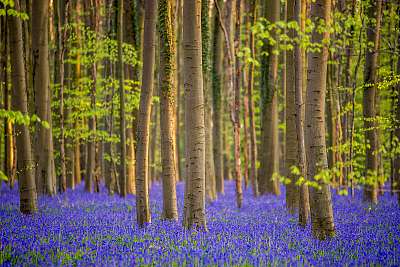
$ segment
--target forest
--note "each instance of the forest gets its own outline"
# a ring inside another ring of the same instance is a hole
[[[0,0],[0,266],[400,266],[400,2],[396,0]]]

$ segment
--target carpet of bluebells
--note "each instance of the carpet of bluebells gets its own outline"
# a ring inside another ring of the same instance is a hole
[[[248,266],[283,265],[327,265],[331,266],[354,265],[373,265],[400,266],[400,210],[395,197],[387,195],[380,198],[380,205],[373,207],[361,202],[361,192],[354,198],[334,195],[334,211],[337,236],[327,241],[319,241],[312,238],[310,227],[303,229],[297,226],[296,217],[288,214],[285,210],[284,192],[280,197],[264,196],[254,199],[250,189],[245,190],[243,208],[239,210],[235,207],[234,182],[226,182],[226,194],[213,203],[207,203],[208,232],[184,231],[180,222],[161,221],[162,201],[162,185],[156,184],[152,187],[151,194],[152,223],[142,230],[138,228],[135,221],[135,200],[132,195],[123,200],[117,196],[109,196],[103,187],[101,193],[86,194],[81,186],[73,191],[54,197],[39,197],[39,213],[32,216],[22,216],[18,210],[19,202],[17,189],[11,190],[3,186],[0,192],[0,266],[21,265],[64,265],[95,266],[157,265],[181,266],[190,265],[244,265]],[[179,209],[181,214],[183,206],[183,184],[178,184]]]

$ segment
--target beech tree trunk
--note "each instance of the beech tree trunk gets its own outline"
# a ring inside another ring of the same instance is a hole
[[[123,20],[124,0],[119,0],[118,5],[118,32],[117,30],[118,38],[118,67],[119,89],[120,105],[119,109],[120,121],[120,155],[119,178],[119,193],[121,197],[125,197],[127,193],[127,186],[126,177],[127,173],[126,166],[126,134],[125,111],[125,100],[124,77],[124,65],[122,55],[123,31]]]
[[[264,45],[268,53],[267,57],[263,56],[261,64],[262,64],[261,75],[261,94],[262,102],[261,106],[262,114],[261,131],[260,160],[260,166],[258,174],[259,190],[261,194],[271,193],[277,195],[281,194],[280,193],[279,183],[275,176],[279,171],[279,151],[278,128],[278,101],[277,97],[278,93],[277,83],[278,67],[278,56],[273,51],[277,48],[277,44],[273,45],[266,43]],[[280,8],[280,0],[269,0],[266,4],[266,17],[272,24],[279,20]],[[277,33],[271,32],[273,38]]]
[[[159,0],[158,12],[159,16],[160,56],[160,110],[161,142],[162,173],[163,193],[163,218],[174,220],[178,220],[178,216],[176,192],[176,179],[177,171],[176,169],[175,135],[174,129],[175,125],[175,108],[174,104],[176,100],[176,85],[174,81],[175,76],[175,53],[174,34],[172,24],[172,12],[171,8],[172,0]]]
[[[205,160],[206,168],[205,166],[206,188],[206,194],[209,200],[213,201],[217,198],[216,191],[216,178],[214,162],[213,147],[212,120],[212,106],[211,99],[212,101],[211,88],[211,82],[210,78],[211,74],[210,49],[210,34],[209,11],[209,1],[202,1],[201,19],[202,27],[202,56],[203,78],[204,104],[204,110],[205,118],[204,116],[205,126],[205,139],[206,153]]]
[[[20,211],[25,214],[30,214],[37,211],[37,198],[35,182],[34,163],[32,156],[29,127],[28,125],[20,124],[16,124],[15,129],[17,134],[16,137],[18,158],[17,161],[17,165],[19,181],[20,201]],[[9,19],[10,52],[12,81],[13,89],[13,111],[19,111],[24,115],[28,115],[28,113],[24,61],[21,18],[15,16],[10,16]],[[19,0],[15,0],[15,10],[20,12]]]
[[[212,75],[213,107],[213,148],[215,172],[216,188],[217,193],[224,194],[224,190],[223,149],[222,121],[223,117],[222,102],[222,93],[221,95],[223,75],[222,73],[223,59],[223,35],[220,23],[220,14],[216,10],[214,13],[214,23],[213,46],[213,66]],[[216,4],[220,10],[222,9],[223,1],[219,0]]]
[[[377,204],[378,200],[377,190],[378,182],[378,169],[379,165],[378,154],[378,148],[379,138],[377,129],[378,125],[377,120],[376,122],[377,109],[376,101],[378,92],[377,91],[377,73],[380,39],[382,0],[374,1],[372,0],[367,12],[369,19],[367,30],[367,39],[368,43],[373,43],[373,48],[368,48],[366,51],[365,60],[364,77],[363,106],[363,110],[365,133],[366,159],[365,174],[367,184],[364,187],[364,200]],[[371,21],[374,18],[377,24],[373,25]]]
[[[153,80],[154,72],[155,50],[156,14],[157,4],[157,0],[145,0],[145,7],[144,30],[143,57],[143,64],[142,85],[140,97],[139,111],[137,120],[137,124],[141,126],[137,128],[136,138],[137,142],[136,155],[136,201],[137,221],[140,227],[143,227],[145,223],[150,223],[151,219],[149,201],[149,180],[148,167],[149,135],[151,108],[151,103],[153,92]]]
[[[320,51],[308,52],[308,66],[307,89],[305,117],[306,128],[305,129],[305,141],[307,164],[307,179],[316,181],[318,184],[318,188],[314,187],[310,187],[310,203],[312,226],[312,231],[315,237],[319,239],[325,239],[335,234],[331,195],[329,183],[323,179],[315,180],[315,177],[328,169],[327,161],[326,146],[325,140],[326,136],[325,131],[325,107],[328,49],[325,44]],[[320,20],[324,20],[327,25],[330,25],[331,0],[317,0],[312,3],[310,15],[314,23]],[[323,33],[313,30],[311,40],[314,43],[318,43],[322,44],[322,40],[329,40],[329,32],[325,31]]]
[[[393,188],[397,190],[399,205],[400,203],[400,154],[397,154],[394,159],[393,166],[393,171],[394,175],[393,179],[396,184],[396,186],[397,187]],[[397,122],[397,124],[395,124],[395,129],[394,134],[397,138],[399,144],[400,142],[400,84],[398,84],[396,88],[397,90],[397,99],[394,101],[397,103],[395,111]],[[399,32],[397,39],[398,37],[397,47],[397,51],[400,52],[400,34]],[[397,66],[397,74],[400,74],[400,57],[398,57]],[[400,17],[400,4],[397,8],[397,13]],[[399,27],[400,25],[400,20],[399,22]]]
[[[256,169],[257,153],[256,126],[255,128],[255,110],[253,97],[254,77],[254,64],[252,61],[249,65],[248,88],[247,87],[248,93],[249,119],[250,143],[250,154],[249,160],[251,165],[250,170],[250,179],[252,184],[253,194],[256,198],[259,194]],[[257,11],[258,0],[251,0],[251,13],[252,25],[256,25],[255,24],[257,20],[257,16],[256,9]],[[254,34],[252,30],[250,33],[250,52],[251,57],[255,57],[255,45]]]
[[[51,104],[50,86],[48,33],[48,16],[49,0],[34,0],[32,4],[32,47],[33,69],[33,80],[35,95],[35,105],[36,113],[41,120],[47,122],[49,127],[44,127],[43,124],[38,123],[37,130],[35,153],[35,159],[37,163],[36,174],[37,189],[39,194],[45,194],[54,195],[56,192],[56,184],[54,162],[54,155],[52,131]]]
[[[185,189],[184,224],[185,228],[197,228],[206,229],[205,200],[205,137],[204,114],[203,80],[202,73],[202,50],[201,27],[201,0],[184,0],[183,11],[183,28],[184,62],[185,105],[186,111],[185,119],[186,123],[187,156],[187,170],[186,181],[187,185]]]
[[[241,8],[241,0],[236,0],[236,25],[234,42],[235,46],[234,48],[235,52],[235,72],[232,72],[235,74],[234,87],[234,97],[231,109],[232,114],[231,115],[233,124],[234,140],[234,147],[235,169],[236,200],[238,208],[241,208],[243,199],[242,184],[241,160],[240,139],[240,100],[241,96],[240,92],[241,78],[241,64],[239,56],[240,50],[240,45],[241,41],[240,38],[241,20],[240,16]]]

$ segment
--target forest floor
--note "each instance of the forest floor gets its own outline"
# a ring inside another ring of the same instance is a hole
[[[360,191],[355,198],[334,195],[334,211],[337,236],[327,241],[319,241],[312,238],[309,227],[305,229],[298,228],[296,217],[288,214],[285,209],[284,192],[280,197],[264,196],[254,199],[250,189],[245,190],[243,208],[239,210],[235,207],[234,182],[226,182],[226,194],[213,203],[207,204],[208,232],[184,231],[180,222],[166,222],[160,220],[162,208],[162,186],[156,183],[151,189],[151,199],[152,223],[144,229],[139,229],[136,224],[135,199],[132,195],[125,199],[115,196],[108,196],[104,187],[102,193],[85,194],[81,185],[76,190],[54,197],[39,197],[39,212],[32,216],[24,216],[18,211],[19,199],[17,189],[11,190],[3,186],[0,192],[0,266],[19,265],[94,265],[98,266],[155,265],[245,265],[250,266],[279,265],[369,265],[400,266],[400,210],[395,198],[387,195],[380,198],[380,204],[374,208],[362,203]],[[178,201],[180,215],[183,207],[183,183],[178,184]]]

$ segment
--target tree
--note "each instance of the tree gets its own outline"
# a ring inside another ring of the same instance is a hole
[[[118,65],[119,87],[120,105],[119,109],[120,121],[120,157],[119,182],[119,194],[123,197],[125,197],[127,193],[127,186],[126,177],[127,173],[126,166],[126,134],[125,111],[125,100],[124,77],[124,66],[122,56],[123,29],[123,20],[124,0],[119,0],[118,11]]]
[[[241,0],[236,0],[236,22],[235,37],[234,41],[235,45],[235,71],[233,74],[235,75],[234,86],[234,97],[231,109],[231,119],[233,123],[234,135],[234,143],[235,165],[236,194],[236,198],[238,209],[242,206],[243,197],[242,186],[241,157],[240,144],[240,100],[241,96],[240,92],[241,78],[241,64],[239,56],[240,50],[241,19],[240,15],[241,11]]]
[[[212,201],[216,199],[216,182],[214,161],[213,146],[212,121],[212,106],[211,102],[212,98],[211,91],[211,82],[210,78],[211,74],[210,39],[209,7],[209,1],[203,1],[202,2],[201,18],[202,28],[202,58],[203,80],[204,101],[205,127],[205,140],[206,152],[205,160],[206,168],[206,193],[208,198]]]
[[[264,46],[265,52],[267,52],[269,56],[262,56],[261,65],[261,105],[262,115],[261,122],[261,142],[259,154],[260,160],[260,166],[258,174],[259,190],[261,194],[271,193],[279,196],[280,192],[278,181],[274,176],[279,172],[279,156],[278,123],[278,107],[277,98],[278,90],[277,86],[278,64],[278,56],[275,51],[277,47],[277,44],[269,44],[266,40]],[[266,18],[270,23],[274,23],[279,20],[280,8],[280,0],[268,0],[265,6]],[[276,33],[272,32],[272,37],[276,36]]]
[[[56,193],[55,171],[53,142],[52,129],[51,106],[50,88],[49,59],[48,54],[49,50],[48,39],[48,16],[49,0],[34,0],[32,4],[32,43],[33,75],[33,82],[35,94],[35,105],[36,113],[41,120],[47,122],[46,128],[44,124],[37,124],[35,154],[35,161],[37,162],[36,175],[36,183],[39,194],[47,194],[52,195]]]
[[[144,32],[143,49],[143,62],[142,83],[138,116],[137,123],[141,127],[137,127],[136,140],[137,140],[136,161],[136,188],[137,192],[136,199],[137,221],[141,228],[146,223],[150,223],[151,221],[149,202],[149,179],[148,168],[149,134],[151,107],[151,103],[153,91],[154,59],[155,61],[155,33],[157,1],[155,0],[146,0],[145,5]]]
[[[224,194],[224,186],[223,163],[223,153],[222,130],[222,97],[221,92],[222,83],[223,43],[223,35],[220,23],[220,12],[216,11],[214,13],[214,23],[213,46],[213,67],[212,71],[213,113],[213,147],[216,187],[217,193],[221,193]],[[220,9],[223,4],[222,0],[215,2],[216,8]]]
[[[365,200],[376,204],[378,201],[377,195],[378,173],[378,150],[379,136],[376,128],[378,125],[376,120],[377,110],[376,99],[377,101],[377,73],[380,39],[382,0],[375,1],[370,1],[367,12],[368,14],[367,41],[373,44],[373,49],[368,48],[365,57],[364,80],[363,103],[363,110],[365,133],[365,143],[366,151],[365,174],[367,183],[364,187],[364,196]],[[373,22],[374,18],[376,22],[375,28]]]
[[[397,138],[397,142],[400,143],[400,84],[397,84],[397,96],[395,108],[396,116],[395,130],[394,134]],[[397,185],[395,189],[397,189],[398,199],[399,205],[400,203],[400,155],[399,153],[395,156],[393,164],[394,181]],[[397,64],[397,74],[400,74],[400,57],[398,57]],[[400,31],[398,34],[397,51],[400,52]],[[397,8],[397,12],[400,18],[400,4]],[[400,25],[400,19],[399,21],[399,27]]]
[[[160,53],[160,115],[161,137],[162,178],[163,188],[163,217],[166,219],[178,220],[178,215],[176,195],[176,178],[177,174],[175,152],[176,149],[174,140],[175,136],[174,131],[176,111],[174,104],[176,96],[176,84],[174,83],[175,73],[175,53],[174,34],[172,25],[171,0],[159,0],[158,12],[159,16]]]
[[[65,34],[67,30],[63,28],[66,23],[66,18],[65,14],[67,7],[67,3],[63,0],[58,0],[54,3],[55,5],[56,29],[56,39],[57,45],[55,57],[56,57],[55,63],[54,80],[54,84],[59,87],[59,91],[60,105],[59,109],[60,123],[59,121],[60,127],[59,147],[60,151],[60,165],[61,172],[59,180],[59,192],[66,192],[67,182],[66,164],[65,141],[65,131],[64,124],[65,120],[64,107],[64,80],[65,70],[64,61],[65,49],[64,44],[66,41]]]
[[[294,79],[295,108],[296,112],[295,121],[296,134],[297,152],[297,161],[296,163],[299,168],[301,177],[306,177],[307,172],[306,169],[306,154],[305,147],[304,124],[305,111],[303,98],[304,86],[303,77],[304,79],[304,65],[302,53],[303,52],[300,44],[296,43],[294,49],[294,64],[295,68]],[[309,203],[309,194],[308,185],[303,182],[300,186],[299,190],[296,190],[296,198],[298,198],[299,216],[299,224],[304,227],[307,223],[310,208]],[[295,0],[294,3],[293,18],[300,26],[305,18],[301,18],[302,10],[305,0]],[[301,31],[304,32],[304,27],[301,25]],[[295,33],[294,36],[298,37],[300,35]],[[292,7],[292,5],[288,5],[288,7]]]
[[[285,176],[291,180],[289,184],[286,185],[286,206],[290,213],[294,213],[299,206],[299,187],[295,184],[296,180],[295,174],[292,174],[291,169],[294,166],[299,167],[300,160],[298,146],[299,139],[297,126],[296,121],[297,117],[301,117],[304,112],[298,113],[296,102],[296,87],[302,80],[302,76],[298,81],[296,75],[303,70],[298,68],[303,66],[300,64],[301,59],[295,58],[297,50],[297,46],[293,49],[295,50],[287,51],[287,77],[286,84],[287,82],[286,91],[286,128],[285,143],[286,141],[285,150]],[[287,22],[295,20],[298,4],[295,0],[289,0],[287,6]],[[296,37],[296,29],[291,29],[288,34],[291,39]]]
[[[187,228],[202,228],[206,229],[205,202],[205,140],[204,117],[204,104],[203,89],[202,66],[201,19],[201,0],[184,0],[183,7],[183,32],[184,64],[185,102],[186,113],[185,117],[187,148],[187,169],[185,193],[184,220],[184,226]]]
[[[253,194],[255,197],[259,194],[256,170],[257,150],[256,130],[255,123],[255,110],[253,97],[254,77],[254,63],[252,60],[249,65],[248,86],[247,88],[249,113],[249,120],[250,142],[250,149],[249,158],[251,166],[250,169],[250,179],[252,184]],[[258,0],[251,0],[251,13],[252,25],[256,24],[257,18],[257,11]],[[250,31],[250,55],[253,59],[255,55],[255,40],[253,31]]]
[[[25,214],[30,214],[37,211],[37,199],[34,169],[34,162],[32,158],[31,143],[30,139],[29,126],[25,124],[15,124],[18,159],[17,157],[17,165],[19,181],[20,201],[20,211]],[[21,19],[16,16],[9,16],[10,50],[11,68],[13,91],[13,110],[21,112],[24,115],[28,115],[26,86],[24,64],[22,30]],[[20,11],[20,7],[19,0],[14,0],[15,5],[14,7],[17,12]]]
[[[93,183],[96,178],[96,138],[97,120],[95,114],[91,114],[88,121],[90,134],[89,140],[87,146],[87,159],[85,179],[85,190],[89,192],[93,192]],[[90,64],[88,70],[88,74],[91,78],[90,101],[90,107],[92,112],[94,113],[96,106],[97,79],[97,65],[95,57],[94,52],[91,52],[90,57]],[[84,1],[85,6],[85,10],[88,11],[88,15],[86,17],[86,23],[90,29],[91,29],[96,33],[99,25],[97,9],[99,5],[98,0]],[[95,35],[93,42],[95,43],[97,38]]]
[[[327,164],[325,124],[325,107],[328,48],[326,42],[319,51],[312,51],[308,52],[308,70],[305,117],[305,142],[307,165],[306,163],[307,179],[317,181],[318,186],[314,187],[310,187],[310,202],[312,229],[314,236],[320,239],[325,239],[334,235],[335,231],[330,187],[328,183],[323,177],[318,179],[319,176],[323,176],[328,167]],[[317,0],[311,4],[310,15],[313,23],[318,25],[321,21],[330,26],[331,0]],[[321,44],[329,39],[329,30],[322,32],[317,30],[313,30],[311,38],[311,42]]]

